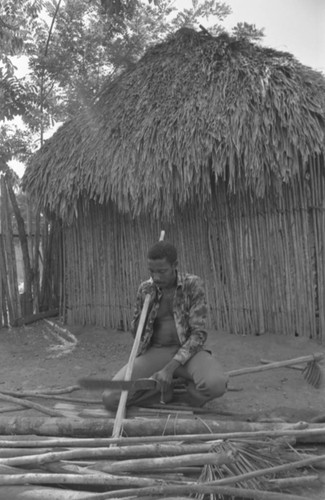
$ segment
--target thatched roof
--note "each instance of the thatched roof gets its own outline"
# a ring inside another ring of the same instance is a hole
[[[42,207],[59,215],[66,221],[75,212],[79,197],[104,203],[111,200],[117,204],[119,210],[136,214],[146,211],[158,216],[172,214],[175,206],[185,206],[188,201],[198,204],[209,202],[213,184],[223,177],[230,191],[249,188],[262,197],[268,186],[289,181],[299,171],[304,170],[311,156],[323,153],[325,148],[325,80],[322,75],[301,64],[289,54],[262,47],[224,35],[214,37],[188,29],[182,29],[162,43],[150,49],[139,62],[103,89],[93,106],[63,125],[34,156],[24,175],[24,186]]]

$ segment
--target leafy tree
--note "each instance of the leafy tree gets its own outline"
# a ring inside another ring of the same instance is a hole
[[[14,74],[14,65],[12,61],[12,57],[24,53],[26,41],[32,32],[37,18],[42,8],[42,3],[40,0],[30,1],[20,0],[12,1],[4,1],[0,3],[0,41],[1,45],[0,58],[0,120],[6,119],[10,119],[17,115],[24,116],[30,103],[32,92],[29,82],[20,80]]]
[[[256,26],[245,22],[240,22],[242,23],[236,23],[238,24],[234,27],[232,31],[234,36],[239,39],[244,39],[252,41],[257,41],[261,40],[264,36],[264,28],[260,29],[256,28]]]
[[[212,36],[223,31],[219,23],[230,13],[230,8],[224,3],[213,0],[192,0],[192,6],[178,11],[170,0],[71,0],[5,0],[0,5],[0,119],[5,121],[0,126],[0,169],[4,174],[22,244],[26,251],[27,245],[23,219],[14,192],[14,178],[7,164],[13,158],[25,161],[35,149],[43,144],[45,131],[57,122],[61,122],[74,115],[84,106],[90,104],[107,79],[112,79],[124,69],[133,65],[150,45],[155,44],[171,33],[184,26],[207,29]],[[34,310],[39,308],[39,276],[38,261],[40,233],[43,228],[43,244],[50,241],[51,223],[44,218],[41,228],[41,213],[35,213],[33,231],[35,236],[32,263],[25,252],[25,262],[28,294],[33,288]],[[12,57],[22,54],[28,57],[30,73],[22,79],[17,79]],[[262,35],[261,31],[244,23],[234,28],[234,34],[239,38],[258,40]],[[9,120],[19,115],[25,123],[25,128],[16,128]],[[47,254],[47,248],[43,248],[43,255]],[[43,279],[42,290],[46,293]]]
[[[208,32],[214,35],[221,32],[222,28],[219,23],[232,11],[226,4],[215,0],[192,0],[192,6],[178,11],[171,0],[150,0],[141,2],[137,0],[24,0],[6,0],[0,13],[0,37],[5,39],[4,66],[6,73],[0,74],[0,96],[2,92],[5,109],[0,109],[0,117],[9,118],[17,114],[21,115],[31,130],[40,134],[40,144],[43,140],[44,130],[56,122],[64,121],[93,99],[105,81],[136,62],[148,46],[157,43],[167,35],[184,26],[198,28],[202,24],[207,24]],[[17,52],[28,54],[31,72],[28,79],[19,80],[15,77],[9,55],[17,54]],[[235,36],[256,39],[261,35],[261,31],[243,22],[234,29]]]

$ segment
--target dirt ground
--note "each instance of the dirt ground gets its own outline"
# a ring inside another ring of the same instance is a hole
[[[0,391],[9,391],[64,387],[76,384],[80,376],[106,376],[110,378],[123,363],[127,362],[132,346],[132,339],[129,333],[93,327],[67,327],[54,320],[42,320],[31,325],[9,329],[0,329]],[[278,419],[289,421],[309,420],[319,414],[325,414],[325,376],[321,389],[315,389],[305,381],[300,371],[287,368],[282,368],[230,378],[230,391],[221,398],[208,405],[223,412],[252,416],[253,420]],[[226,371],[260,364],[260,360],[265,358],[276,361],[298,357],[317,352],[325,353],[325,346],[306,339],[266,334],[262,336],[239,336],[209,331],[208,346],[221,361]],[[7,402],[1,401],[0,407],[9,406]]]
[[[67,327],[56,321],[43,320],[24,327],[9,329],[0,329],[0,392],[36,389],[63,388],[76,385],[81,376],[98,376],[111,378],[120,366],[128,360],[132,345],[132,338],[129,333],[92,327]],[[274,422],[285,421],[289,422],[306,421],[325,413],[325,375],[321,388],[315,389],[305,381],[300,371],[287,368],[278,369],[230,378],[230,390],[223,397],[208,404],[209,408],[231,420],[270,421]],[[318,352],[325,353],[325,347],[305,339],[271,335],[255,336],[238,336],[210,331],[208,346],[222,362],[226,371],[260,364],[260,359],[281,360],[294,358]],[[296,493],[315,500],[325,499],[325,477],[323,473],[318,477],[323,478],[317,488],[297,490]],[[12,411],[13,405],[0,399],[0,417],[25,415],[45,416],[34,410]],[[90,394],[82,390],[73,391],[72,397],[94,398],[94,393]],[[0,499],[14,498],[12,491],[1,487]],[[34,399],[41,404],[56,407],[67,404]],[[99,411],[105,411],[99,402]]]

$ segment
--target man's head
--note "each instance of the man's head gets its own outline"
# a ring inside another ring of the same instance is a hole
[[[148,266],[150,274],[155,284],[161,288],[168,288],[173,287],[176,283],[176,271],[178,262],[177,259],[177,251],[174,245],[163,241],[159,241],[150,248],[147,255],[148,259]]]

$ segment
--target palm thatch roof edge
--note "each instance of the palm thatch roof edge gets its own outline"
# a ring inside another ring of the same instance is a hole
[[[23,181],[25,187],[42,207],[66,219],[74,215],[79,198],[105,203],[110,200],[117,204],[119,210],[136,215],[148,210],[157,217],[172,215],[175,209],[192,202],[209,203],[215,183],[222,179],[231,193],[239,189],[252,189],[257,196],[264,196],[268,187],[289,182],[297,173],[305,171],[311,158],[325,153],[325,78],[319,73],[299,63],[293,56],[224,35],[214,37],[188,29],[181,29],[162,43],[150,49],[136,65],[105,86],[93,106],[63,125],[34,156],[26,171]]]

